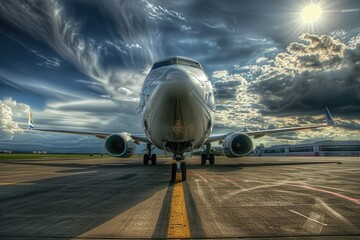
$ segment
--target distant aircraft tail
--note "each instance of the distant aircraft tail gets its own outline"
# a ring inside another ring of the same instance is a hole
[[[34,123],[32,115],[32,113],[30,110],[29,112],[28,127],[29,129],[33,129],[34,127]]]
[[[335,122],[328,108],[326,106],[326,115],[327,125],[331,126],[335,125]]]

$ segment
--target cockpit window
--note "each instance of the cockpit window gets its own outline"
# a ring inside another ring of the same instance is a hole
[[[153,69],[159,68],[160,67],[172,65],[177,65],[175,64],[181,65],[190,66],[195,68],[202,69],[199,63],[194,61],[192,61],[185,59],[178,58],[174,58],[172,59],[171,59],[155,63],[152,68]]]
[[[163,62],[158,62],[153,65],[152,69],[155,69],[161,67],[170,65],[174,65],[178,63],[177,62],[176,60],[178,59],[169,59],[171,60],[161,61]]]

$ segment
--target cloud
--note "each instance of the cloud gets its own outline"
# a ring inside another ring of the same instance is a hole
[[[53,57],[48,57],[41,54],[35,50],[31,50],[35,55],[43,60],[43,61],[37,63],[37,65],[53,69],[60,68],[61,66],[61,60],[57,58]]]
[[[120,104],[115,104],[112,100],[92,98],[94,99],[85,99],[74,101],[62,102],[51,102],[42,110],[32,109],[35,125],[38,128],[68,130],[99,132],[106,132],[113,133],[127,131],[134,133],[139,133],[140,125],[140,121],[136,121],[137,115],[135,109],[137,105],[133,102],[124,101]],[[27,129],[27,121],[30,108],[27,104],[20,103],[10,98],[6,98],[0,101],[0,144],[3,149],[19,150],[24,151],[32,151],[37,150],[53,152],[102,152],[104,142],[92,136],[87,136],[46,132],[40,132]],[[32,141],[36,138],[36,142]]]
[[[224,70],[220,71],[217,71],[213,72],[212,76],[215,80],[214,86],[214,93],[216,98],[219,99],[230,99],[234,98],[238,95],[238,91],[242,88],[240,86],[247,83],[245,81],[239,74],[229,75],[228,71]]]
[[[39,95],[46,98],[45,99],[57,100],[61,99],[62,100],[70,100],[79,99],[85,96],[85,94],[77,92],[72,89],[70,90],[63,87],[47,81],[43,79],[35,78],[21,75],[17,73],[9,72],[0,68],[0,78],[2,81],[2,83],[12,87],[12,88],[20,90],[27,93],[31,93]]]
[[[170,5],[172,4],[157,4],[147,0],[139,1],[102,1],[97,4],[104,18],[109,19],[112,35],[111,40],[116,46],[120,46],[122,51],[125,51],[129,57],[124,61],[125,67],[137,67],[146,68],[160,58],[165,56],[164,31],[169,29],[177,31],[188,31],[192,29],[187,20],[181,12],[173,10],[165,5]]]
[[[299,42],[294,42],[288,47],[286,52],[279,53],[275,58],[274,64],[270,66],[264,66],[267,70],[262,71],[267,73],[258,76],[256,81],[251,85],[250,89],[261,97],[260,103],[267,107],[262,112],[271,114],[289,112],[302,112],[318,110],[327,106],[339,113],[345,113],[347,112],[352,114],[360,112],[360,50],[360,41],[356,37],[349,45],[329,36],[323,35],[320,36],[308,34],[304,34],[300,36]]]
[[[324,123],[323,110],[327,105],[336,117],[337,127],[322,130],[322,135],[317,131],[308,131],[274,135],[257,140],[263,142],[278,141],[288,141],[296,143],[312,140],[337,139],[346,139],[346,135],[354,140],[359,132],[357,119],[351,119],[360,115],[359,46],[360,34],[345,41],[324,35],[320,36],[308,34],[302,34],[298,41],[290,44],[284,52],[279,52],[273,57],[260,57],[251,65],[241,66],[237,64],[233,69],[217,71],[213,72],[212,77],[217,98],[216,129],[231,129],[235,131],[243,131],[267,129],[271,127],[286,127]]]
[[[18,103],[14,100],[11,98],[6,98],[2,100],[0,100],[0,139],[5,140],[5,139],[9,139],[9,140],[13,139],[14,135],[23,132],[23,129],[19,127],[17,120],[26,118],[30,109],[28,105],[20,103]]]
[[[346,13],[355,12],[359,12],[360,10],[360,8],[356,8],[352,9],[343,9],[339,12]]]
[[[20,3],[12,1],[0,2],[0,13],[8,22],[23,30],[36,39],[45,43],[64,59],[72,64],[76,69],[90,78],[93,82],[100,83],[96,86],[102,89],[103,95],[115,96],[120,94],[116,91],[126,84],[130,82],[133,90],[137,92],[131,97],[137,97],[138,91],[140,87],[139,81],[131,82],[137,70],[133,70],[129,69],[125,71],[121,68],[112,66],[105,67],[104,58],[103,59],[105,46],[115,47],[119,54],[124,54],[130,57],[130,61],[125,62],[134,64],[132,66],[142,66],[143,68],[154,61],[158,56],[158,48],[155,43],[153,38],[156,31],[151,31],[156,29],[148,24],[144,14],[138,14],[134,13],[134,18],[130,17],[127,13],[133,11],[141,13],[141,10],[136,10],[137,4],[132,2],[106,1],[102,9],[107,9],[106,14],[112,17],[115,24],[116,31],[121,40],[111,42],[107,40],[103,42],[99,42],[92,38],[85,38],[81,33],[81,24],[70,16],[63,5],[54,0],[44,1],[40,6],[37,1],[28,0]],[[44,61],[38,65],[52,68],[56,68],[60,67],[60,59],[47,57],[35,50],[31,50]],[[176,16],[175,12],[161,10],[172,16]],[[142,29],[147,30],[147,35],[141,38],[139,34],[143,34]],[[139,80],[138,75],[134,79]]]
[[[225,3],[214,0],[200,1],[154,1],[150,0],[134,1],[58,1],[54,0],[42,1],[29,0],[15,1],[5,0],[0,2],[0,17],[4,24],[4,40],[16,56],[0,69],[0,82],[3,95],[30,102],[35,99],[33,109],[38,126],[56,128],[69,128],[85,130],[114,131],[141,131],[135,110],[139,96],[141,85],[152,63],[162,57],[172,55],[183,55],[199,60],[212,78],[217,99],[216,128],[225,131],[240,131],[266,129],[271,125],[278,127],[295,126],[302,124],[323,123],[323,118],[309,118],[320,116],[324,106],[328,106],[335,116],[339,117],[339,127],[350,130],[347,134],[324,131],[330,137],[345,137],[358,132],[356,119],[359,115],[359,38],[358,15],[348,12],[338,19],[325,27],[323,32],[331,32],[320,36],[306,33],[295,39],[294,28],[286,23],[290,14],[284,14],[284,6],[275,3],[263,4],[241,1],[235,3]],[[43,133],[41,143],[45,147],[48,139],[50,148],[55,147],[56,136]],[[290,137],[296,141],[317,135],[308,133],[294,133]],[[337,12],[343,9],[359,9],[352,2],[336,6]],[[63,140],[83,142],[75,136],[62,136],[56,139],[66,146]],[[12,120],[20,126],[13,110]],[[23,134],[14,134],[14,141],[20,138]],[[294,10],[292,2],[287,7]],[[1,56],[8,56],[4,49]],[[31,69],[36,64],[42,67]],[[288,134],[278,137],[289,138]]]
[[[185,21],[187,21],[185,17],[180,13],[172,10],[170,10],[160,5],[156,6],[148,1],[146,0],[140,0],[146,4],[146,8],[148,11],[149,16],[154,19],[159,19],[161,20],[165,18],[169,20],[177,19],[178,20],[187,22]]]
[[[71,19],[66,16],[64,8],[56,1],[43,1],[40,6],[37,1],[25,1],[20,3],[12,1],[0,3],[0,12],[6,19],[14,25],[23,30],[35,38],[46,43],[50,47],[57,52],[60,56],[73,64],[81,72],[89,76],[94,80],[101,82],[106,89],[106,72],[101,68],[100,60],[99,47],[94,40],[82,38],[79,33],[79,26]]]

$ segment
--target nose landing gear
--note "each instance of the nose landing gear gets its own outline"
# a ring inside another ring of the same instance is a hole
[[[175,182],[176,180],[176,178],[177,172],[181,172],[181,179],[182,181],[186,181],[186,163],[182,161],[185,158],[181,155],[182,156],[178,156],[174,155],[173,159],[177,160],[176,161],[176,163],[172,163],[171,177],[171,181]]]
[[[172,164],[171,181],[175,182],[176,180],[176,176],[177,172],[181,172],[181,179],[182,181],[186,181],[186,163],[184,162],[178,162],[176,163],[172,163]]]

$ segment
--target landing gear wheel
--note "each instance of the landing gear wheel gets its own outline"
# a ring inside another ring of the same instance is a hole
[[[215,162],[215,158],[214,154],[210,154],[209,157],[209,162],[212,166]]]
[[[171,179],[171,181],[175,182],[176,178],[176,175],[177,167],[176,163],[172,163]]]
[[[182,176],[182,181],[186,181],[186,163],[185,162],[181,162],[180,165]]]
[[[151,161],[152,165],[156,165],[157,161],[157,157],[156,154],[152,154],[151,157]]]
[[[205,154],[201,154],[201,164],[204,165],[206,164],[206,155]]]
[[[149,161],[149,155],[148,154],[144,154],[143,159],[143,163],[144,165],[148,165]]]

